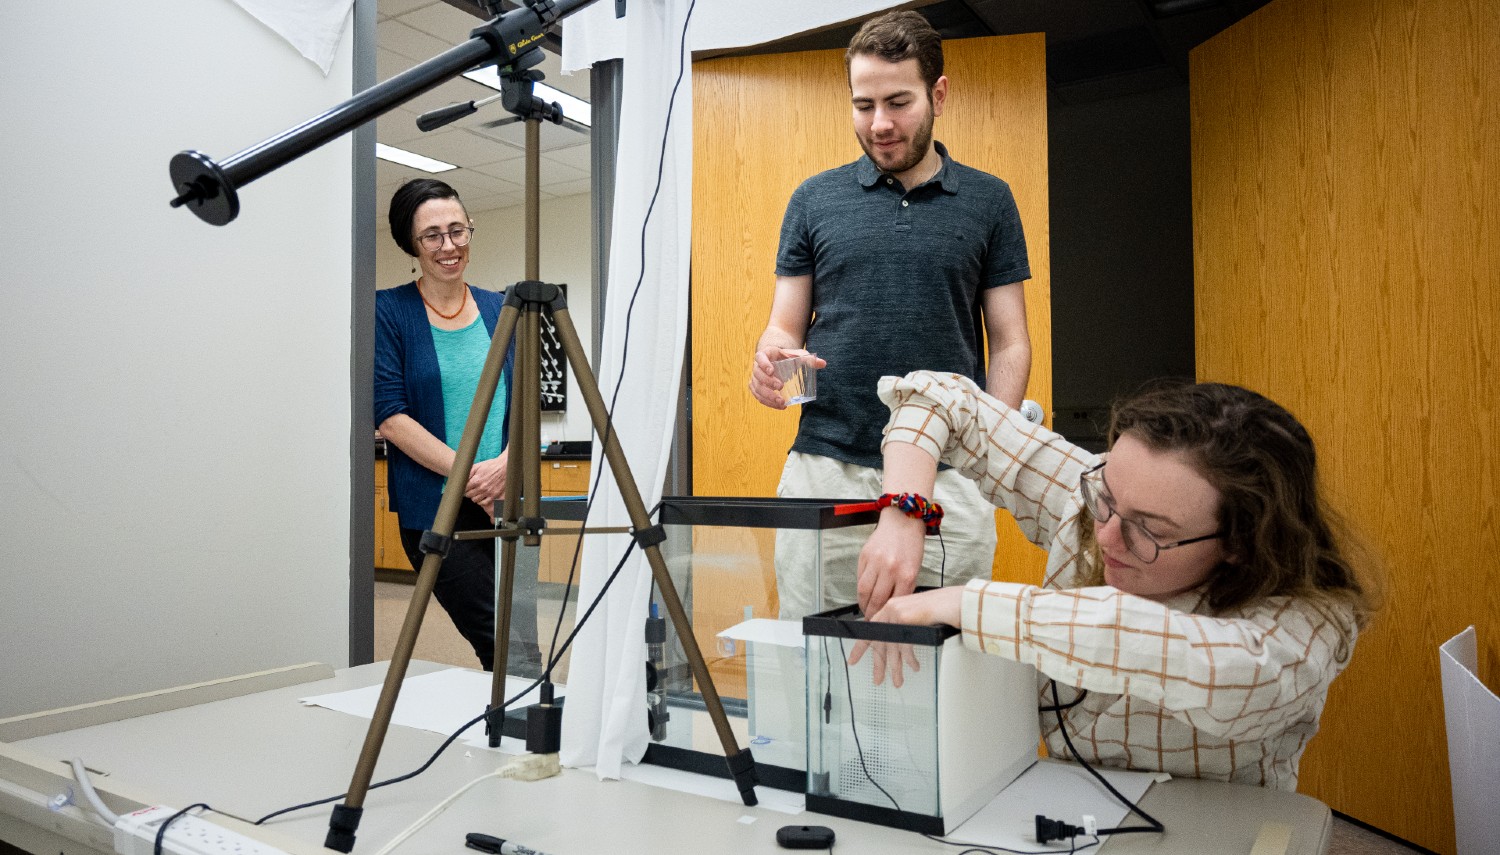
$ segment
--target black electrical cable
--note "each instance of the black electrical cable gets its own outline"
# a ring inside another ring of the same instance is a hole
[[[1040,713],[1065,711],[1079,705],[1088,697],[1088,690],[1080,690],[1079,695],[1073,700],[1065,704],[1057,704],[1042,706],[1038,708]]]
[[[163,855],[165,835],[169,825],[195,808],[202,808],[206,810],[214,810],[205,803],[196,803],[180,810],[164,821],[158,829],[155,837],[153,851],[154,855]]]
[[[1082,757],[1072,742],[1062,715],[1062,710],[1067,708],[1061,705],[1057,689],[1056,680],[1050,681],[1054,711],[1058,721],[1059,730],[1072,757],[1094,777],[1131,812],[1137,815],[1151,825],[1147,826],[1119,827],[1111,829],[1099,829],[1095,835],[1112,835],[1130,833],[1163,833],[1165,829],[1162,823],[1144,811],[1122,794]]]

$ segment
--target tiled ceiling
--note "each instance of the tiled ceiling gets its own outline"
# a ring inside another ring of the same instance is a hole
[[[1267,0],[937,0],[917,5],[945,38],[1036,32],[1046,33],[1049,89],[1053,96],[1069,102],[1100,100],[1158,87],[1186,84],[1189,49],[1264,5]],[[522,205],[524,176],[524,128],[496,103],[426,135],[414,126],[419,113],[451,104],[488,97],[495,91],[460,77],[389,113],[377,122],[379,141],[460,166],[440,176],[458,188],[472,211]],[[382,81],[465,40],[481,20],[483,5],[475,0],[378,0],[378,76]],[[590,157],[586,134],[544,122],[541,127],[541,194],[553,198],[587,192]],[[843,47],[858,25],[853,23],[741,51],[751,53]],[[540,67],[548,84],[589,101],[588,74],[562,75],[556,54],[548,50]],[[387,195],[403,180],[426,173],[380,160],[377,169],[380,193]]]
[[[426,134],[416,128],[416,118],[423,112],[456,103],[495,96],[496,90],[458,77],[378,118],[377,141],[459,166],[435,176],[455,187],[471,212],[515,206],[524,203],[524,127],[497,102],[480,108],[478,112]],[[428,0],[377,0],[377,78],[383,81],[466,40],[481,20],[465,10],[475,4]],[[544,200],[588,192],[590,157],[587,133],[545,122],[541,126],[541,195]],[[563,76],[557,55],[549,51],[539,67],[547,84],[582,99],[589,100],[589,76],[584,72]],[[377,159],[377,197],[385,200],[404,180],[430,175],[423,171]]]

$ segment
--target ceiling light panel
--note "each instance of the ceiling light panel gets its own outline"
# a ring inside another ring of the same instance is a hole
[[[381,159],[411,167],[435,174],[449,171],[457,168],[455,165],[381,143],[376,143],[376,156]]]

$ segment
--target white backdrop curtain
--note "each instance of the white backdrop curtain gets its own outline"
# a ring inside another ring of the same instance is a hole
[[[329,74],[338,44],[348,19],[354,0],[234,0],[237,4],[279,35],[320,68],[325,76]]]
[[[691,0],[631,0],[626,20],[626,72],[623,82],[618,163],[630,165],[617,170],[608,292],[602,325],[602,357],[596,372],[605,402],[615,399],[614,427],[648,510],[660,499],[668,461],[688,325],[688,279],[690,258],[692,78],[684,37]],[[637,549],[602,604],[576,638],[570,666],[561,758],[567,766],[595,766],[601,777],[618,778],[622,762],[638,762],[646,747],[644,626],[652,581],[649,566]],[[595,598],[631,539],[626,534],[585,537],[579,598],[579,616]],[[630,519],[602,457],[602,443],[596,439],[593,460],[594,472],[604,472],[588,525],[627,526]]]

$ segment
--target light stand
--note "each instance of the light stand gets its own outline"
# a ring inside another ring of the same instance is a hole
[[[724,750],[729,770],[746,805],[756,805],[754,761],[748,749],[740,750],[659,548],[665,536],[660,525],[652,525],[558,287],[530,278],[508,290],[432,528],[420,540],[424,555],[413,594],[344,804],[334,806],[324,847],[347,853],[353,849],[365,799],[440,566],[452,542],[457,515],[510,343],[524,317],[517,349],[517,398],[511,424],[521,426],[520,437],[513,433],[506,477],[524,479],[525,517],[517,519],[514,489],[508,489],[503,513],[509,524],[505,537],[496,637],[496,687],[502,684],[507,657],[516,536],[521,533],[535,544],[544,524],[539,514],[540,310],[550,305],[560,340],[630,518],[633,539],[644,549],[664,605],[678,632]],[[217,163],[198,151],[182,151],[171,160],[170,171],[176,195],[172,207],[188,206],[204,222],[224,226],[239,214],[238,188],[471,68],[498,62],[524,81],[525,100],[506,98],[506,104],[528,110],[528,231],[534,230],[539,169],[535,153],[540,120],[529,117],[535,102],[527,73],[548,27],[594,0],[529,0],[473,31],[470,40],[374,87],[316,117]],[[496,711],[505,703],[498,688],[492,689],[491,709]],[[535,244],[528,243],[528,276],[534,272]],[[497,718],[491,732],[500,732]]]

